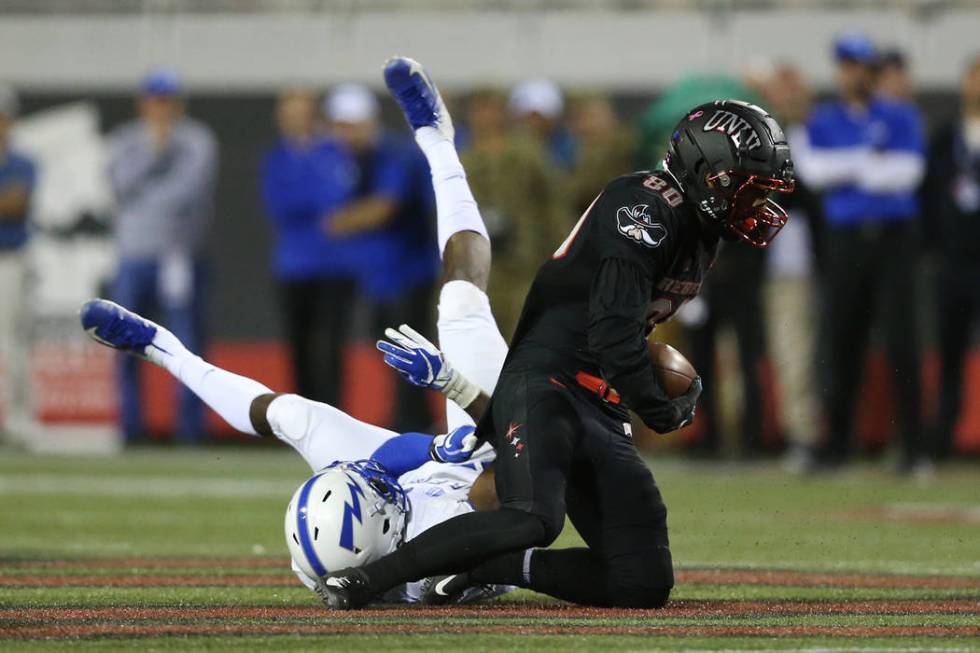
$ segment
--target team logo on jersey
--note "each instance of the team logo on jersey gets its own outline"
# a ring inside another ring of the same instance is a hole
[[[746,120],[727,110],[719,109],[706,121],[703,127],[703,132],[717,131],[727,134],[732,140],[737,148],[751,151],[761,146],[761,141],[756,131]]]
[[[667,235],[666,228],[662,225],[654,222],[647,210],[649,205],[638,205],[630,207],[620,207],[617,212],[618,231],[629,239],[651,248],[657,248]]]

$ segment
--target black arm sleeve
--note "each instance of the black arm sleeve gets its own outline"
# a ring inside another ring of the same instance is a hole
[[[653,366],[649,356],[645,334],[647,304],[651,295],[653,279],[649,271],[635,262],[620,258],[606,258],[601,263],[591,287],[589,307],[588,345],[608,381],[625,400],[628,407],[638,414],[647,426],[661,432],[675,426],[678,419],[678,410],[657,382]]]

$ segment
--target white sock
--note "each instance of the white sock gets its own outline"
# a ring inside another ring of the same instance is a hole
[[[454,144],[435,128],[423,127],[415,131],[415,138],[426,157],[430,166],[437,207],[437,232],[440,255],[444,252],[448,240],[456,233],[463,231],[473,231],[482,235],[489,240],[489,236],[479,211],[478,206],[467,183],[465,172],[457,154]]]
[[[250,408],[255,397],[273,392],[261,383],[216,367],[190,352],[172,333],[160,326],[153,343],[146,351],[147,357],[153,362],[165,368],[235,429],[246,434],[257,435],[251,423]]]

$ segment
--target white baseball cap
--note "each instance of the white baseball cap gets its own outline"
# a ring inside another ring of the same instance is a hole
[[[523,81],[516,85],[510,94],[509,107],[514,114],[521,116],[533,113],[537,113],[547,118],[552,119],[559,118],[565,108],[562,94],[558,86],[552,80],[542,78]]]
[[[19,107],[19,103],[17,93],[11,86],[0,83],[0,113],[12,117],[17,115]]]
[[[373,92],[365,86],[359,84],[350,83],[337,86],[328,93],[323,102],[323,112],[329,121],[343,123],[355,123],[371,121],[377,118],[379,111],[378,101]]]

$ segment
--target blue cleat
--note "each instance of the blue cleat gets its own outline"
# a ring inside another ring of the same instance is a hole
[[[452,142],[455,135],[450,115],[437,88],[421,64],[414,60],[406,57],[392,57],[385,63],[384,76],[387,87],[399,106],[413,130],[428,127],[435,129],[443,136]]]
[[[83,328],[92,339],[109,347],[145,358],[147,357],[147,348],[153,346],[159,327],[155,324],[113,302],[102,299],[95,299],[87,302],[80,308],[80,320]]]

